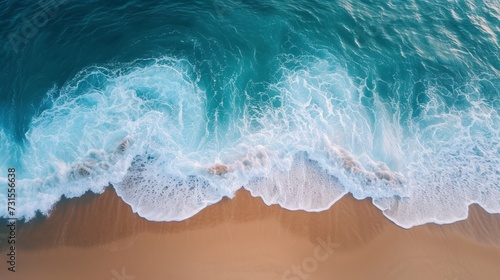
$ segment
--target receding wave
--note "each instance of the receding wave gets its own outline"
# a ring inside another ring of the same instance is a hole
[[[269,204],[279,204],[284,208],[317,211],[326,209],[348,192],[359,198],[370,197],[389,219],[404,227],[430,222],[445,223],[465,218],[469,204],[478,203],[490,212],[500,212],[499,165],[500,145],[498,131],[500,120],[497,110],[483,100],[477,90],[476,80],[456,88],[455,94],[461,95],[467,104],[459,108],[450,107],[436,95],[424,105],[418,117],[404,119],[398,108],[389,108],[374,96],[369,107],[363,101],[364,84],[356,84],[332,58],[324,59],[307,57],[295,58],[300,67],[287,68],[284,63],[277,73],[277,80],[265,86],[266,95],[273,98],[267,103],[255,103],[250,97],[242,103],[230,105],[243,108],[226,118],[226,134],[217,133],[217,116],[209,115],[207,95],[199,84],[196,69],[187,60],[168,58],[137,61],[128,65],[114,65],[85,69],[59,91],[59,96],[51,101],[51,107],[33,119],[21,152],[22,165],[19,184],[19,214],[30,220],[37,211],[47,214],[61,196],[77,197],[88,191],[101,192],[110,182],[122,198],[141,216],[154,221],[182,220],[244,187]],[[3,131],[1,136],[4,143],[12,143]],[[426,91],[439,90],[429,82]]]

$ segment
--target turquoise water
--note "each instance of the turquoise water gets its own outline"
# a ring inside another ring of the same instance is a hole
[[[198,1],[129,1],[120,5],[109,1],[60,1],[33,2],[23,1],[0,1],[1,37],[0,57],[4,66],[0,74],[0,154],[0,183],[5,184],[7,167],[16,167],[18,182],[18,215],[30,220],[38,211],[46,215],[61,196],[77,197],[89,190],[99,193],[110,184],[132,209],[149,220],[165,221],[185,219],[243,187],[270,204],[278,204],[289,209],[323,211],[349,192],[359,199],[370,197],[389,219],[405,228],[429,222],[447,223],[466,218],[469,204],[477,203],[491,213],[500,213],[500,1],[254,1],[232,0]],[[6,206],[7,192],[2,192],[0,198]],[[0,208],[0,216],[7,216],[7,209]]]

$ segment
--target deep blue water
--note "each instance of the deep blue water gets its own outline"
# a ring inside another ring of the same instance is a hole
[[[404,227],[430,222],[446,223],[465,218],[469,204],[478,203],[489,212],[500,213],[500,6],[499,0],[473,1],[311,1],[254,1],[232,0],[198,1],[95,1],[0,1],[1,38],[0,107],[0,183],[5,184],[7,167],[17,168],[18,216],[30,219],[38,211],[46,214],[62,195],[75,198],[89,190],[100,192],[111,183],[119,194],[136,212],[150,220],[182,220],[226,196],[230,197],[242,186],[269,204],[278,203],[285,208],[319,211],[327,208],[348,192],[359,198],[370,197],[389,219]],[[7,192],[2,192],[0,198],[6,206]],[[6,209],[1,208],[0,216],[6,216]]]

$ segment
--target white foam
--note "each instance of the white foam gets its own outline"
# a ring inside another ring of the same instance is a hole
[[[409,197],[401,200],[391,199],[379,200],[375,199],[374,203],[391,219],[401,226],[408,228],[417,225],[431,222],[440,223],[449,223],[466,218],[468,214],[468,206],[476,202],[491,213],[499,213],[500,209],[500,118],[498,112],[482,100],[475,80],[466,87],[461,88],[455,93],[468,100],[468,108],[450,108],[434,94],[434,99],[425,104],[421,118],[415,120],[411,127],[412,137],[406,140],[404,149],[407,155],[405,172],[409,181],[408,185]],[[432,86],[429,91],[435,90]]]
[[[60,96],[53,102],[53,106],[34,119],[26,136],[25,146],[20,157],[22,161],[18,170],[19,184],[18,193],[20,209],[17,214],[30,220],[38,210],[46,214],[62,195],[69,197],[80,196],[88,190],[99,193],[111,183],[116,184],[122,181],[134,158],[138,155],[144,154],[146,150],[156,152],[165,150],[171,152],[178,151],[178,145],[182,145],[184,152],[189,152],[196,144],[191,131],[200,130],[195,126],[203,121],[203,101],[189,75],[189,64],[182,60],[164,59],[156,61],[143,61],[132,66],[122,66],[120,70],[101,68],[89,68],[82,72],[72,81],[60,89]]]
[[[375,95],[368,106],[363,103],[363,84],[358,85],[332,58],[296,57],[296,66],[279,69],[277,80],[268,86],[266,94],[273,97],[270,103],[259,102],[259,93],[248,93],[242,113],[236,110],[226,119],[230,132],[221,128],[209,129],[208,122],[206,93],[198,87],[199,81],[194,67],[186,61],[167,58],[113,66],[87,68],[61,89],[51,108],[42,113],[31,123],[20,158],[19,179],[19,215],[30,220],[38,210],[46,215],[62,195],[73,197],[80,196],[88,190],[99,193],[111,182],[119,196],[141,216],[154,221],[184,220],[226,196],[231,197],[243,186],[268,204],[277,204],[292,210],[322,211],[349,192],[359,199],[370,197],[389,219],[404,227],[430,222],[445,223],[465,218],[470,203],[478,203],[490,212],[500,212],[500,157],[499,114],[481,96],[474,83],[458,89],[469,105],[464,108],[446,106],[445,101],[436,97],[423,105],[419,118],[403,119],[400,111]],[[13,143],[4,132],[0,130],[0,140]],[[0,194],[0,201],[6,201],[5,194]],[[429,84],[428,91],[437,90]],[[0,148],[12,150],[12,145]],[[233,109],[239,104],[229,104]]]

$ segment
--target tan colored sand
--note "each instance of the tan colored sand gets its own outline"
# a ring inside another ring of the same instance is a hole
[[[348,196],[336,203],[330,210],[318,213],[285,210],[277,206],[266,206],[261,199],[251,197],[247,191],[240,191],[234,200],[227,200],[209,207],[190,219],[182,222],[158,223],[147,221],[132,213],[110,187],[105,193],[96,197],[87,197],[65,201],[59,204],[48,219],[23,226],[18,233],[17,273],[9,273],[3,260],[0,269],[0,279],[54,280],[61,279],[169,280],[250,279],[264,280],[271,279],[318,279],[322,280],[341,279],[441,279],[500,279],[500,216],[486,213],[478,207],[472,207],[469,219],[450,225],[425,225],[406,230],[396,226],[385,218],[368,200],[358,201]],[[326,249],[320,245],[329,242],[331,246]]]

